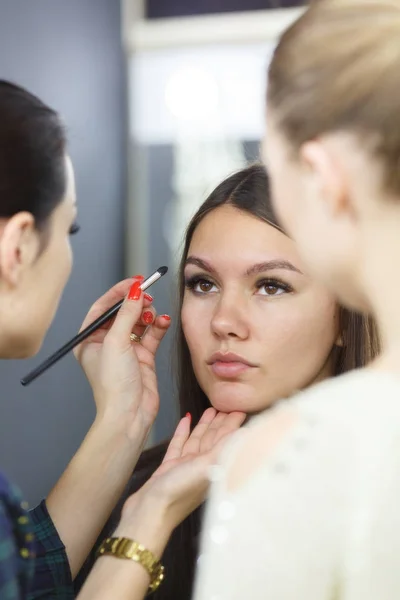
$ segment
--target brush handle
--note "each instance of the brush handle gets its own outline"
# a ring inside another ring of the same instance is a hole
[[[90,325],[74,337],[53,354],[21,380],[21,383],[24,387],[30,383],[45,371],[57,362],[81,343],[95,331],[110,319],[117,313],[123,302],[123,299],[113,306],[105,313],[99,317]]]

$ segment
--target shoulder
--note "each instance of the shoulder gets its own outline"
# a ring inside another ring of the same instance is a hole
[[[323,382],[304,392],[298,394],[288,403],[301,419],[309,417],[325,425],[329,424],[333,427],[352,434],[358,434],[373,427],[375,432],[397,430],[400,426],[400,377],[367,369],[361,369]]]
[[[392,461],[395,457],[393,452],[400,434],[400,378],[364,370],[360,370],[316,385],[311,389],[300,393],[290,399],[279,402],[276,406],[255,418],[235,436],[220,458],[226,473],[226,483],[232,492],[242,485],[264,466],[272,467],[276,463],[287,461],[291,464],[301,460],[310,467],[313,462],[313,471],[328,469],[331,476],[343,476],[344,472],[354,471],[366,465],[362,457],[373,455],[375,463],[381,463],[390,455]],[[300,446],[307,446],[310,452],[299,452]]]
[[[0,472],[0,535],[3,537],[8,530],[14,531],[16,524],[25,525],[29,520],[27,513],[28,506],[26,502],[23,501],[19,489],[13,484]]]

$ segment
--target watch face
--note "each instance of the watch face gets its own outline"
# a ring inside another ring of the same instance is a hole
[[[146,0],[146,15],[148,19],[175,17],[223,13],[275,9],[300,7],[305,5],[305,0]]]

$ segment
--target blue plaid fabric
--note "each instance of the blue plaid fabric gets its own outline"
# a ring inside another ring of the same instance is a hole
[[[0,600],[33,600],[42,599],[69,600],[74,598],[73,584],[66,552],[48,512],[44,501],[35,509],[28,512],[26,503],[22,501],[19,490],[10,483],[4,476],[0,474]]]

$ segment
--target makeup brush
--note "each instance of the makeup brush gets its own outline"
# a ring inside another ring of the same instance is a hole
[[[88,337],[116,314],[125,300],[123,298],[92,323],[63,346],[27,375],[21,379],[21,385],[26,386],[38,377]],[[162,266],[142,283],[140,287],[143,292],[147,289],[167,273],[169,267]]]

